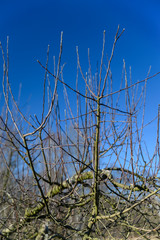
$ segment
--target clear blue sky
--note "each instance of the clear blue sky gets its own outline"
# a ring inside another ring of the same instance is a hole
[[[64,31],[63,46],[63,52],[62,63],[67,63],[65,70],[65,81],[72,85],[76,75],[76,46],[79,46],[80,59],[83,65],[84,72],[88,70],[87,59],[87,49],[90,48],[93,69],[100,60],[102,45],[103,30],[106,30],[106,51],[110,54],[111,47],[118,24],[119,24],[121,29],[125,28],[125,31],[118,43],[112,68],[115,81],[120,81],[123,58],[126,62],[127,68],[132,67],[133,83],[146,77],[150,65],[152,66],[151,75],[160,71],[160,0],[136,0],[132,1],[126,0],[73,0],[43,0],[26,0],[6,0],[4,1],[0,0],[0,40],[5,49],[7,36],[9,36],[10,74],[10,80],[14,94],[17,96],[19,84],[22,83],[22,101],[27,102],[28,99],[33,108],[32,111],[37,112],[42,91],[44,72],[36,61],[38,59],[45,64],[46,58],[46,54],[48,43],[50,46],[50,61],[52,64],[52,55],[58,56],[60,36],[60,32]],[[160,76],[148,83],[146,120],[149,120],[156,115],[158,105],[160,102]],[[2,58],[0,58],[0,75],[2,80]],[[0,93],[3,89],[0,85]]]

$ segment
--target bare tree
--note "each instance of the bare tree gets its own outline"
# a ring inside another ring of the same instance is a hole
[[[103,34],[103,44],[100,65],[95,74],[92,74],[89,49],[88,53],[88,70],[85,75],[81,66],[79,53],[77,47],[77,75],[74,87],[69,85],[64,79],[63,72],[64,67],[61,63],[63,33],[61,34],[59,58],[53,74],[48,68],[49,47],[47,53],[47,59],[45,65],[38,61],[45,72],[41,119],[36,115],[28,117],[22,112],[12,93],[8,75],[9,68],[8,43],[6,57],[1,44],[4,67],[3,72],[3,91],[5,106],[0,117],[0,149],[2,178],[1,187],[1,212],[0,219],[1,239],[96,239],[128,239],[134,236],[149,240],[152,235],[159,236],[160,232],[159,217],[160,192],[159,180],[159,110],[157,117],[157,140],[153,157],[146,154],[147,150],[143,141],[143,132],[145,128],[144,118],[147,81],[160,73],[149,76],[150,71],[145,79],[132,84],[131,69],[128,77],[124,60],[123,65],[120,89],[114,92],[111,65],[116,45],[124,30],[120,31],[118,27],[114,40],[110,58],[105,58],[105,30]],[[60,84],[63,88],[64,97],[57,91]],[[79,84],[83,79],[84,84],[79,91]],[[64,102],[66,106],[64,111]]]

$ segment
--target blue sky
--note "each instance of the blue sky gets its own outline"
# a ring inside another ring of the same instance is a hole
[[[160,4],[159,0],[137,0],[133,1],[123,0],[91,0],[73,0],[61,0],[57,1],[51,0],[27,0],[29,1],[10,0],[0,1],[0,40],[5,49],[7,36],[9,36],[9,44],[10,70],[9,74],[10,80],[14,94],[18,97],[18,87],[22,82],[22,104],[28,103],[32,106],[32,112],[40,111],[40,99],[42,99],[42,89],[44,76],[44,72],[37,62],[38,58],[44,65],[46,61],[46,54],[48,43],[50,46],[50,69],[52,69],[52,55],[58,57],[60,36],[62,30],[64,34],[63,41],[63,48],[62,63],[66,63],[65,72],[65,81],[73,86],[76,75],[76,46],[79,46],[80,59],[85,73],[88,69],[87,49],[90,48],[92,67],[96,69],[96,64],[100,59],[102,46],[103,30],[106,30],[106,51],[110,55],[111,48],[118,25],[119,23],[121,31],[124,27],[126,30],[118,42],[115,53],[112,70],[113,76],[115,80],[115,89],[119,87],[123,62],[125,58],[127,69],[132,66],[132,77],[133,83],[146,77],[149,67],[152,66],[151,75],[160,71]],[[158,104],[160,103],[160,96],[159,92],[160,86],[160,76],[152,80],[148,83],[147,98],[146,121],[152,119],[157,113]],[[2,80],[2,58],[0,58],[0,75]],[[0,85],[0,93],[3,89]],[[152,134],[152,130],[148,133]]]

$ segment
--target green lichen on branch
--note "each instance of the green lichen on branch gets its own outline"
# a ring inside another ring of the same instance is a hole
[[[72,187],[76,184],[82,184],[83,186],[84,181],[93,179],[93,171],[87,171],[80,174],[76,174],[70,178],[62,182],[61,184],[53,185],[45,197],[47,204],[50,198],[51,200],[55,196],[61,193],[64,189],[68,189]],[[26,207],[24,216],[20,221],[19,225],[15,224],[10,225],[10,226],[2,231],[3,236],[8,236],[24,226],[27,222],[33,221],[44,208],[46,204],[42,201],[37,204],[34,208],[27,208]],[[117,187],[122,189],[136,191],[142,191],[147,192],[149,191],[146,187],[142,186],[137,186],[133,187],[132,185],[128,186],[119,182],[115,181],[112,175],[110,170],[104,169],[99,171],[99,181],[104,181],[107,179]],[[113,218],[119,216],[120,214],[121,213],[117,212],[116,213],[110,216],[98,216],[95,218],[91,217],[88,223],[89,226],[93,225],[95,221],[95,219],[109,219],[113,217]],[[150,193],[150,196],[156,195],[158,191],[157,191]],[[129,207],[126,211],[128,210],[128,212],[130,208]]]

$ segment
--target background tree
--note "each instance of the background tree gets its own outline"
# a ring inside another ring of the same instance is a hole
[[[8,45],[6,57],[1,45],[4,66],[3,71],[3,93],[5,101],[5,106],[0,118],[0,137],[2,174],[1,193],[1,215],[0,219],[1,239],[128,239],[134,236],[149,239],[151,235],[159,236],[160,231],[159,220],[159,193],[160,189],[159,182],[159,112],[157,119],[157,141],[153,157],[147,156],[145,146],[143,142],[144,118],[147,80],[155,77],[148,75],[145,79],[132,84],[131,71],[128,79],[125,62],[123,66],[120,89],[114,92],[111,65],[116,44],[124,30],[120,32],[118,27],[114,40],[110,58],[105,57],[105,30],[103,34],[103,44],[100,65],[94,76],[91,71],[90,54],[88,49],[88,60],[89,64],[88,71],[84,75],[80,62],[79,52],[77,47],[77,72],[75,88],[67,84],[63,76],[64,65],[61,65],[62,45],[62,32],[60,43],[60,52],[56,69],[53,74],[48,67],[49,47],[47,53],[47,59],[45,65],[38,61],[41,66],[45,71],[42,110],[41,116],[37,115],[27,117],[20,109],[12,93],[8,75],[9,68]],[[59,92],[63,86],[64,97]],[[84,80],[84,85],[80,84]],[[64,102],[66,106],[64,112]],[[139,88],[142,83],[143,87]]]

